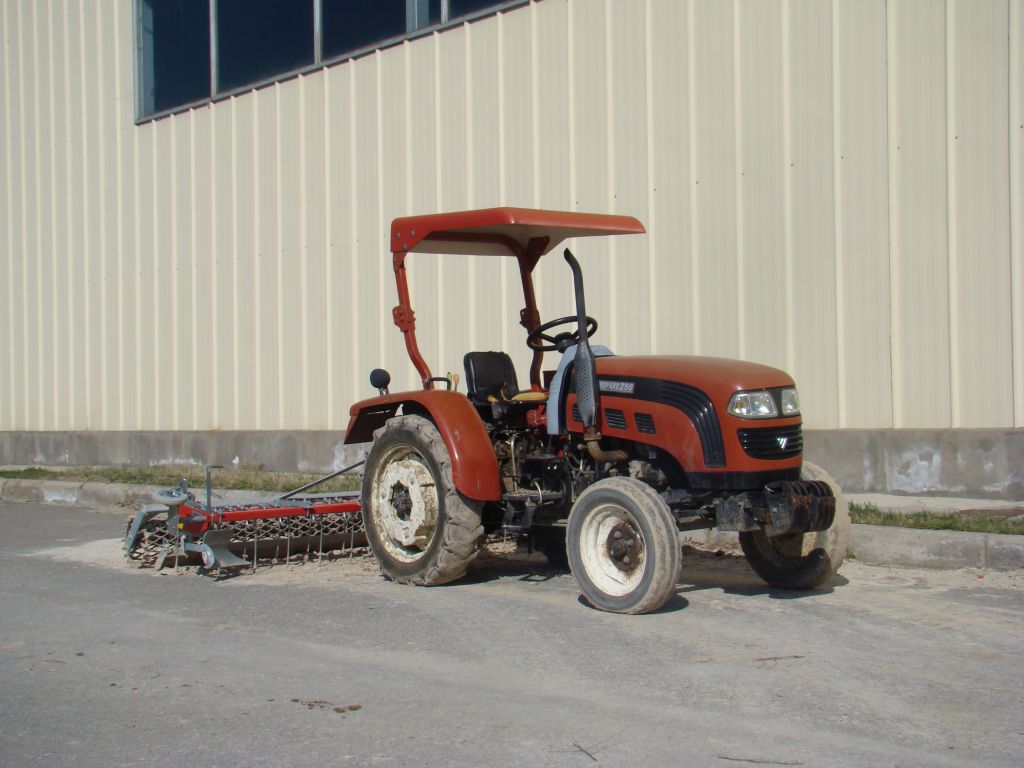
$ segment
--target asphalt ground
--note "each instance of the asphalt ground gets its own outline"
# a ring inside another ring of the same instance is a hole
[[[1024,764],[1024,576],[1020,572],[930,571],[846,564],[829,589],[813,593],[783,593],[764,588],[742,559],[687,550],[679,592],[661,612],[645,617],[599,613],[582,604],[571,576],[548,569],[541,557],[509,553],[488,556],[469,580],[429,590],[395,585],[378,576],[369,557],[270,567],[223,581],[189,570],[158,572],[125,569],[117,553],[126,515],[77,507],[0,503],[0,764],[7,766],[604,766],[1019,766]]]

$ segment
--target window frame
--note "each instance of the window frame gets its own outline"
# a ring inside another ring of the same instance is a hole
[[[148,113],[144,111],[145,66],[143,45],[142,10],[143,0],[132,0],[133,48],[133,87],[135,124],[140,125],[222,101],[324,69],[420,38],[532,3],[541,0],[501,0],[488,7],[451,19],[449,0],[440,0],[440,22],[429,24],[429,0],[406,0],[406,18],[407,32],[381,40],[324,59],[323,52],[322,0],[309,0],[313,5],[313,63],[230,89],[218,90],[217,0],[209,0],[209,19],[210,48],[208,52],[210,67],[209,96],[159,111]],[[422,19],[424,25],[408,29]]]

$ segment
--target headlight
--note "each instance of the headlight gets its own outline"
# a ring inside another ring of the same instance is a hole
[[[766,391],[756,391],[754,392],[740,392],[733,395],[727,409],[730,414],[742,418],[775,418],[779,415],[777,406],[770,392]]]
[[[800,406],[798,394],[795,388],[782,389],[781,396],[781,406],[783,416],[792,416],[800,414]]]

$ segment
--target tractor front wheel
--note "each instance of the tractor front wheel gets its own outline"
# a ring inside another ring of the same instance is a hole
[[[791,534],[769,537],[761,530],[739,533],[739,542],[749,564],[756,574],[773,587],[795,590],[812,590],[829,582],[842,564],[851,540],[852,531],[848,503],[835,481],[821,468],[805,461],[801,474],[803,480],[827,482],[830,486],[835,498],[835,516],[832,526],[824,531]]]
[[[480,514],[481,504],[461,496],[453,484],[450,458],[447,448],[436,427],[424,417],[410,415],[391,419],[376,433],[366,464],[362,488],[363,517],[368,541],[384,575],[397,582],[431,586],[447,583],[461,577],[478,552],[478,541],[483,533]]]
[[[572,508],[567,528],[567,548],[571,569],[584,596],[592,606],[605,611],[628,614],[640,614],[656,611],[674,593],[681,565],[681,554],[676,525],[668,506],[653,488],[634,478],[612,477],[594,483],[581,494]]]

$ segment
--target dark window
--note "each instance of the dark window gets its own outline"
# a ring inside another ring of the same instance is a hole
[[[222,91],[257,82],[314,63],[313,3],[308,0],[217,0],[218,90]]]
[[[364,48],[376,42],[403,35],[406,31],[406,0],[373,0],[360,2],[351,0],[322,0],[322,55],[327,58]]]
[[[142,92],[140,96],[142,113],[151,113],[210,97],[210,63],[209,8],[208,0],[142,0],[140,7],[140,57]]]
[[[462,16],[500,4],[494,0],[450,0],[450,18],[455,19]]]
[[[464,16],[528,3],[524,0],[286,0],[134,0],[137,38],[136,65],[138,114],[140,118],[202,101],[209,97],[286,76],[328,60],[411,35],[436,25],[458,24]],[[319,8],[319,27],[314,23]]]

